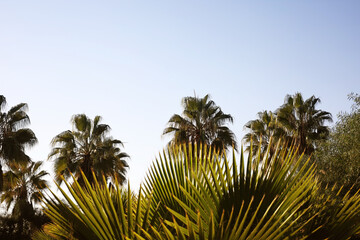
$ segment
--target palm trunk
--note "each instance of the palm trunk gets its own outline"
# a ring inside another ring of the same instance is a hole
[[[0,193],[3,189],[3,175],[2,166],[0,163]]]
[[[84,160],[82,164],[81,163],[81,168],[85,176],[91,185],[94,181],[92,173],[92,165],[91,158],[89,154],[88,154],[84,156]],[[85,183],[84,178],[83,180],[80,176],[81,181],[80,182],[81,185],[84,185]]]
[[[306,138],[305,134],[301,133],[300,140],[300,145],[301,153],[305,152],[306,153],[307,153],[307,149]]]

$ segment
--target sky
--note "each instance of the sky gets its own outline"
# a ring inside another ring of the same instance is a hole
[[[103,123],[109,124],[112,129],[110,135],[124,142],[124,151],[130,155],[128,177],[132,186],[137,189],[152,162],[164,148],[171,137],[163,137],[162,133],[170,116],[182,112],[181,99],[186,96],[210,94],[215,103],[235,118],[231,127],[240,142],[245,133],[243,124],[256,118],[257,111],[276,110],[284,101],[285,95],[301,92],[305,98],[314,95],[322,100],[319,109],[331,112],[335,119],[338,112],[350,110],[351,103],[347,98],[347,94],[360,91],[360,1],[305,0],[301,1],[188,1],[90,1],[40,1],[0,0],[0,95],[6,96],[9,107],[25,101],[29,106],[30,126],[37,136],[39,143],[27,152],[34,161],[46,161],[45,168],[52,173],[52,161],[47,161],[51,139],[64,130],[71,129],[70,118],[75,114],[84,113],[92,118],[97,115],[103,116]]]

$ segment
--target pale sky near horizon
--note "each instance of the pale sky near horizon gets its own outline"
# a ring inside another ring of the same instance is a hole
[[[125,143],[124,149],[131,157],[128,175],[132,186],[138,187],[151,163],[169,140],[160,136],[172,114],[181,112],[181,97],[197,94],[201,97],[208,93],[224,112],[232,114],[235,121],[230,127],[235,133],[239,142],[244,134],[243,127],[246,122],[256,118],[256,113],[263,110],[275,110],[283,103],[285,95],[301,92],[305,98],[315,95],[323,101],[318,108],[331,112],[335,117],[341,111],[349,111],[351,104],[347,99],[347,94],[354,92],[360,93],[360,1],[333,1],[327,0],[305,1],[100,1],[16,1],[0,0],[0,94],[5,96],[10,107],[23,101],[29,104],[30,127],[36,134],[40,142],[27,153],[35,160],[45,160],[50,150],[50,141],[56,134],[71,128],[70,119],[73,114],[84,113],[92,118],[96,115],[101,115],[104,122],[112,127],[111,135]],[[52,172],[51,163],[47,162],[46,169]]]

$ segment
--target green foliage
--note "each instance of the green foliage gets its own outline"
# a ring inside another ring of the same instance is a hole
[[[36,213],[32,218],[31,220],[25,220],[20,221],[10,216],[0,216],[0,239],[12,240],[16,240],[31,239],[32,234],[33,234],[40,229],[45,224],[49,222],[49,219],[44,215],[40,212],[36,212]]]
[[[231,159],[205,146],[198,146],[193,150],[191,146],[174,146],[160,156],[153,164],[145,180],[144,188],[140,188],[139,194],[135,197],[128,186],[127,191],[122,190],[118,182],[108,187],[104,184],[99,184],[94,173],[94,185],[90,184],[83,173],[85,181],[83,187],[73,176],[73,184],[65,183],[69,193],[58,186],[63,196],[64,201],[54,193],[45,200],[45,212],[53,222],[45,226],[43,230],[34,235],[34,239],[195,239],[320,239],[346,239],[359,231],[360,224],[356,220],[360,213],[360,197],[357,193],[350,197],[349,193],[339,201],[330,194],[321,194],[315,176],[315,169],[308,158],[304,163],[294,147],[287,149],[279,143],[275,148],[275,152],[269,158],[269,148],[261,161],[259,153],[254,159],[251,151],[246,161],[242,150],[238,160],[234,151]],[[346,234],[340,235],[343,230]]]
[[[285,102],[275,113],[268,111],[258,112],[258,119],[250,121],[245,125],[245,129],[251,131],[245,135],[243,139],[248,145],[252,141],[255,149],[261,148],[263,153],[269,144],[271,138],[275,141],[282,139],[289,144],[292,142],[298,145],[300,152],[304,152],[309,155],[315,151],[315,143],[328,138],[329,132],[329,128],[323,124],[327,122],[331,122],[332,118],[330,113],[315,108],[320,103],[320,99],[313,96],[305,100],[304,100],[300,92],[293,95],[286,95]],[[272,148],[270,152],[274,152]]]
[[[268,146],[270,142],[275,140],[276,141],[280,139],[286,137],[286,132],[278,125],[276,113],[269,111],[258,112],[258,119],[252,120],[245,124],[244,128],[250,131],[244,136],[243,141],[247,143],[251,142],[253,148],[256,153],[260,147],[261,153],[265,153]],[[250,144],[249,144],[246,149],[249,153],[250,149]],[[270,149],[271,153],[274,152],[274,148]]]
[[[313,153],[315,149],[315,141],[326,139],[329,133],[329,128],[323,124],[327,121],[332,121],[332,115],[328,112],[316,109],[316,106],[320,103],[320,99],[312,96],[304,101],[301,93],[296,93],[294,96],[286,95],[285,102],[277,111],[278,121],[280,125],[286,132],[288,136],[292,137],[299,146],[300,153],[304,151],[307,155]]]
[[[107,187],[105,178],[102,179],[100,185],[94,173],[93,177],[94,181],[92,185],[87,179],[83,172],[82,175],[85,181],[82,187],[74,176],[73,178],[74,182],[71,186],[65,179],[66,186],[70,194],[68,194],[58,185],[60,191],[65,199],[63,202],[55,193],[52,193],[52,198],[46,198],[45,202],[47,207],[44,212],[52,219],[52,223],[44,227],[44,230],[35,234],[33,238],[54,239],[143,239],[142,235],[147,234],[146,230],[150,228],[149,209],[151,199],[144,199],[141,192],[141,187],[137,198],[134,198],[129,185],[127,191],[123,191],[117,181],[112,187]]]
[[[350,191],[336,190],[335,186],[330,189],[327,188],[323,189],[319,189],[312,195],[310,200],[311,208],[305,217],[306,218],[313,217],[312,221],[307,224],[303,230],[309,234],[308,239],[327,239],[332,240],[345,239],[349,239],[359,233],[360,229],[360,196],[358,193],[351,195]]]
[[[82,170],[89,181],[93,183],[92,176],[92,170],[98,178],[104,174],[108,178],[112,179],[117,178],[122,184],[125,180],[125,175],[128,165],[125,158],[130,157],[119,148],[123,146],[121,141],[107,136],[111,126],[104,124],[100,124],[101,116],[96,116],[93,121],[84,114],[79,114],[72,117],[73,131],[68,130],[61,133],[54,137],[52,141],[53,149],[49,155],[49,159],[54,159],[54,164],[55,178],[59,184],[62,180],[63,175],[67,180],[72,173],[78,178],[81,176],[80,169]]]
[[[2,194],[0,200],[5,203],[8,209],[13,205],[13,214],[18,215],[25,214],[30,215],[34,214],[32,203],[36,204],[40,202],[41,197],[41,193],[46,187],[47,182],[43,178],[48,174],[45,170],[41,170],[42,162],[40,161],[38,162],[33,162],[21,163],[13,162],[9,163],[9,171],[4,173],[4,188],[8,190]]]
[[[3,218],[3,227],[0,231],[0,235],[4,235],[8,238],[12,237],[21,238],[21,239],[30,237],[31,232],[40,227],[44,221],[42,215],[36,212],[35,208],[35,204],[40,202],[42,193],[46,188],[46,180],[42,179],[49,173],[41,170],[42,162],[10,162],[8,168],[10,169],[4,173],[4,187],[8,191],[3,192],[0,198],[1,202],[4,203],[8,211],[12,210],[9,216]]]
[[[182,206],[186,213],[185,215],[180,215],[169,207],[170,212],[178,219],[171,224],[168,220],[169,225],[176,228],[178,222],[187,227],[181,232],[190,239],[198,239],[190,237],[203,235],[205,239],[283,239],[291,234],[290,230],[297,220],[308,209],[300,209],[315,185],[313,179],[314,171],[313,167],[298,169],[300,161],[296,161],[294,152],[287,154],[283,151],[275,154],[273,158],[266,158],[260,164],[260,155],[253,164],[251,153],[246,164],[242,153],[240,157],[240,164],[238,168],[236,157],[231,161],[221,159],[219,155],[215,155],[213,159],[207,159],[197,172],[192,171],[191,178],[187,180],[192,193],[181,187],[182,192],[187,194],[187,201],[182,201],[174,197],[177,202]],[[292,229],[293,233],[297,231],[299,229]]]
[[[237,148],[237,146],[234,133],[225,125],[228,123],[233,123],[232,115],[223,113],[220,107],[216,105],[214,101],[210,100],[210,95],[206,95],[202,98],[194,97],[186,97],[182,99],[183,111],[182,115],[174,114],[168,122],[168,127],[164,130],[163,135],[170,134],[174,134],[174,136],[170,143],[177,144],[199,143],[208,145],[219,150],[227,149],[229,147]]]
[[[319,175],[321,180],[326,184],[335,185],[333,184],[344,185],[345,189],[350,189],[353,184],[355,189],[360,189],[360,153],[359,149],[360,143],[360,98],[358,94],[349,94],[349,99],[354,101],[354,104],[350,113],[342,113],[338,115],[338,121],[332,130],[328,141],[321,143],[315,155],[315,159],[320,168]]]
[[[22,103],[10,108],[6,113],[4,110],[6,106],[6,98],[2,95],[0,95],[0,191],[3,190],[3,171],[2,166],[7,164],[12,161],[23,162],[27,162],[31,160],[24,152],[26,147],[31,147],[37,143],[37,139],[34,133],[30,128],[23,128],[30,123],[29,117],[26,113],[27,108],[27,104]]]

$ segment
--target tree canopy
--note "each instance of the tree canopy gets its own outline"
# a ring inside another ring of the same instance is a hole
[[[41,161],[35,162],[16,162],[14,161],[9,163],[8,170],[4,174],[4,189],[6,189],[0,197],[1,202],[5,204],[7,211],[11,211],[11,213],[8,217],[4,217],[0,223],[4,225],[0,231],[0,235],[7,239],[15,235],[19,239],[24,239],[28,238],[30,234],[39,228],[44,222],[44,218],[41,212],[37,211],[35,207],[41,200],[43,192],[47,187],[47,182],[44,178],[48,173],[41,169],[42,163]]]
[[[299,146],[299,150],[308,154],[314,153],[315,145],[318,141],[327,139],[329,132],[329,127],[324,124],[332,121],[332,115],[328,112],[316,108],[320,101],[320,99],[313,96],[305,100],[300,92],[293,95],[286,95],[284,104],[278,108],[275,112],[268,111],[258,112],[258,119],[250,121],[244,126],[250,132],[246,134],[243,139],[248,145],[252,140],[255,148],[261,147],[262,151],[267,147],[271,138],[275,141],[283,139],[287,142],[293,142]],[[261,146],[259,146],[260,142],[261,138]]]
[[[5,109],[7,104],[6,99],[3,95],[0,95],[0,190],[2,190],[3,182],[3,172],[2,168],[3,164],[8,164],[12,161],[25,162],[29,162],[30,158],[25,154],[25,148],[33,146],[37,143],[37,139],[33,131],[29,128],[25,128],[30,122],[30,118],[26,113],[27,107],[28,107],[26,103],[21,103],[11,107],[6,113]]]
[[[334,185],[332,184],[344,185],[345,188],[350,188],[353,184],[355,189],[360,188],[360,111],[360,96],[357,94],[350,94],[348,99],[354,102],[351,112],[344,112],[339,114],[337,123],[332,129],[330,135],[329,140],[320,144],[315,155],[315,159],[320,169],[320,176],[324,183]]]
[[[327,138],[329,134],[329,127],[324,124],[332,121],[332,117],[331,113],[316,108],[320,101],[320,99],[314,96],[304,100],[301,93],[296,93],[293,95],[286,95],[285,102],[277,111],[277,117],[280,125],[286,132],[287,136],[291,137],[295,142],[295,143],[299,145],[300,151],[309,154],[313,153],[315,149],[315,142],[319,140],[323,140]]]
[[[195,97],[186,97],[182,99],[183,111],[181,115],[175,114],[168,120],[168,127],[164,130],[163,135],[169,134],[173,134],[173,138],[170,143],[174,144],[193,143],[200,143],[205,144],[221,151],[232,146],[237,150],[237,145],[234,133],[226,125],[233,122],[233,117],[229,114],[225,114],[220,107],[216,105],[214,101],[211,100],[209,95],[205,95],[203,98]]]
[[[122,184],[125,180],[125,175],[128,165],[126,160],[129,156],[124,152],[120,151],[123,144],[120,140],[107,136],[110,130],[110,126],[106,124],[101,124],[101,117],[97,116],[92,120],[84,114],[79,114],[72,117],[73,130],[64,131],[53,138],[52,143],[53,148],[48,158],[54,160],[54,168],[56,180],[59,182],[63,181],[62,176],[67,180],[73,173],[78,179],[81,175],[81,171],[83,171],[88,180],[92,183],[93,179],[92,170],[95,174],[99,179],[103,174],[107,178],[116,179]]]

